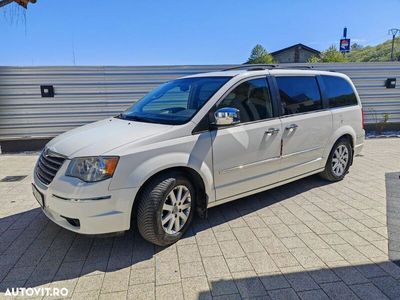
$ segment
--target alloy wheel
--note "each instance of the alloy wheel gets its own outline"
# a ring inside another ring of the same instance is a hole
[[[164,201],[161,214],[161,223],[163,228],[166,233],[171,234],[175,234],[179,232],[183,227],[186,223],[189,217],[191,209],[191,194],[189,190],[186,186],[182,185],[178,185],[168,194]]]
[[[349,162],[349,153],[348,148],[344,145],[339,145],[336,149],[333,155],[332,160],[332,172],[333,172],[335,176],[339,177],[343,175]]]

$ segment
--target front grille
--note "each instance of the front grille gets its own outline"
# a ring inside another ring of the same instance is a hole
[[[39,180],[45,184],[46,185],[50,184],[54,178],[56,174],[64,162],[65,158],[61,156],[51,152],[44,150],[46,151],[43,151],[39,158],[35,168],[35,172]]]

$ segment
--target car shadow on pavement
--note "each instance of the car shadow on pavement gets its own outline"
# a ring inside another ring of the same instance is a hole
[[[92,276],[117,271],[130,272],[130,284],[136,277],[131,275],[150,271],[149,276],[157,278],[156,272],[165,272],[159,269],[158,264],[164,260],[178,260],[176,248],[181,245],[201,243],[205,239],[215,239],[208,242],[218,244],[212,232],[244,222],[243,217],[262,214],[263,210],[274,204],[327,184],[328,183],[315,175],[277,188],[215,207],[210,209],[208,219],[195,218],[193,224],[183,238],[176,244],[166,248],[155,246],[145,241],[134,228],[123,235],[110,237],[95,237],[76,234],[62,228],[48,220],[38,208],[0,219],[0,292],[4,293],[8,288],[29,287],[57,284],[62,287],[68,286],[70,281],[84,276]],[[349,279],[352,283],[369,284],[365,288],[373,290],[372,282],[382,290],[400,294],[399,282],[383,270],[393,268],[391,262],[382,262],[382,265],[339,266],[332,269],[307,271],[292,270],[283,276],[279,273],[260,276],[255,276],[250,272],[235,278],[210,281],[209,285],[213,295],[223,294],[232,287],[230,294],[238,293],[243,297],[251,296],[255,293],[263,293],[271,287],[288,288],[287,293],[303,290],[306,285],[308,290],[319,287],[313,285],[327,277],[327,287],[322,289],[327,293],[337,293],[341,290],[356,294],[364,289],[353,287],[349,290],[341,285]],[[371,280],[356,282],[350,280],[356,275],[364,278],[372,278]],[[175,271],[179,273],[179,265],[176,261]],[[269,262],[260,260],[261,266]]]
[[[270,206],[300,195],[305,192],[330,184],[331,183],[315,175],[292,182],[279,187],[235,200],[224,204],[219,205],[208,210],[208,216],[206,220],[198,218],[195,219],[188,233],[195,234],[210,227],[229,226],[228,223],[243,222],[242,217],[249,215],[263,215],[263,210],[269,210]]]

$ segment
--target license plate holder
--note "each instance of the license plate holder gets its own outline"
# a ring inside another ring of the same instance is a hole
[[[32,184],[32,188],[33,194],[35,198],[43,209],[45,206],[44,195],[38,190],[34,184]]]

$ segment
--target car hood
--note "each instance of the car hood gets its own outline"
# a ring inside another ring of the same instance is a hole
[[[112,118],[100,121],[76,128],[60,135],[48,143],[46,147],[50,150],[66,156],[70,158],[76,157],[101,155],[113,149],[132,142],[162,133],[170,129],[173,125],[168,125],[138,122],[123,120],[115,118]]]

